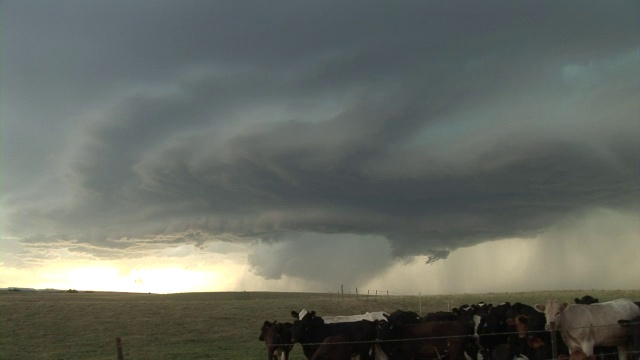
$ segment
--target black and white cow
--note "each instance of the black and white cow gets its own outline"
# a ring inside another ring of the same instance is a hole
[[[365,320],[351,322],[325,323],[323,319],[316,315],[315,311],[311,311],[302,316],[298,313],[292,310],[291,315],[296,319],[292,325],[292,342],[302,344],[304,355],[310,360],[321,344],[327,337],[339,335],[344,337],[353,344],[353,350],[362,360],[374,358],[374,347],[376,332],[374,322]]]

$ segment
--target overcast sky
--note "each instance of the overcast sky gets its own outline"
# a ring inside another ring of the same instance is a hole
[[[125,1],[60,0],[51,2],[6,0],[1,3],[2,249],[0,286],[55,287],[162,292],[232,290],[321,291],[345,287],[384,289],[399,293],[493,292],[518,290],[638,288],[640,277],[640,4],[636,1],[210,1],[181,0]]]

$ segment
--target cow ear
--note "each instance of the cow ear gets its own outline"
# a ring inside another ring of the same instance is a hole
[[[545,311],[545,307],[546,309],[545,305],[537,304],[535,304],[534,308],[539,312],[544,313]]]
[[[314,311],[312,311],[309,313],[312,318],[316,316],[316,312]]]
[[[291,311],[291,315],[295,318],[298,319],[299,314],[297,314],[299,313],[295,311]]]
[[[562,310],[566,309],[569,304],[567,302],[563,302],[560,306],[560,310]]]

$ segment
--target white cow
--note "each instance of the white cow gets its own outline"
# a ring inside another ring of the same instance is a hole
[[[627,360],[627,330],[618,323],[618,319],[627,319],[640,315],[640,309],[633,301],[626,299],[618,299],[611,301],[589,305],[577,304],[570,304],[554,300],[547,301],[546,305],[535,305],[536,310],[544,313],[547,321],[546,327],[548,331],[555,329],[559,331],[570,352],[583,352],[587,357],[592,356],[594,346],[614,346],[618,348],[619,360]]]

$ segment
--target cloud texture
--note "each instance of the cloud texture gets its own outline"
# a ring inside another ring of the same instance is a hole
[[[639,214],[640,40],[639,4],[633,1],[527,2],[374,2],[240,1],[229,3],[202,1],[103,2],[69,1],[46,4],[7,0],[2,10],[3,234],[31,248],[53,243],[101,258],[130,256],[177,244],[192,244],[199,250],[214,241],[254,244],[247,258],[258,275],[271,279],[287,275],[328,282],[334,275],[317,276],[318,265],[299,255],[311,250],[327,256],[337,252],[374,259],[381,269],[360,261],[352,263],[353,281],[373,276],[398,258],[424,255],[431,261],[445,258],[456,249],[504,238],[536,238],[569,217],[610,209],[625,214]],[[351,260],[337,260],[343,270]]]

